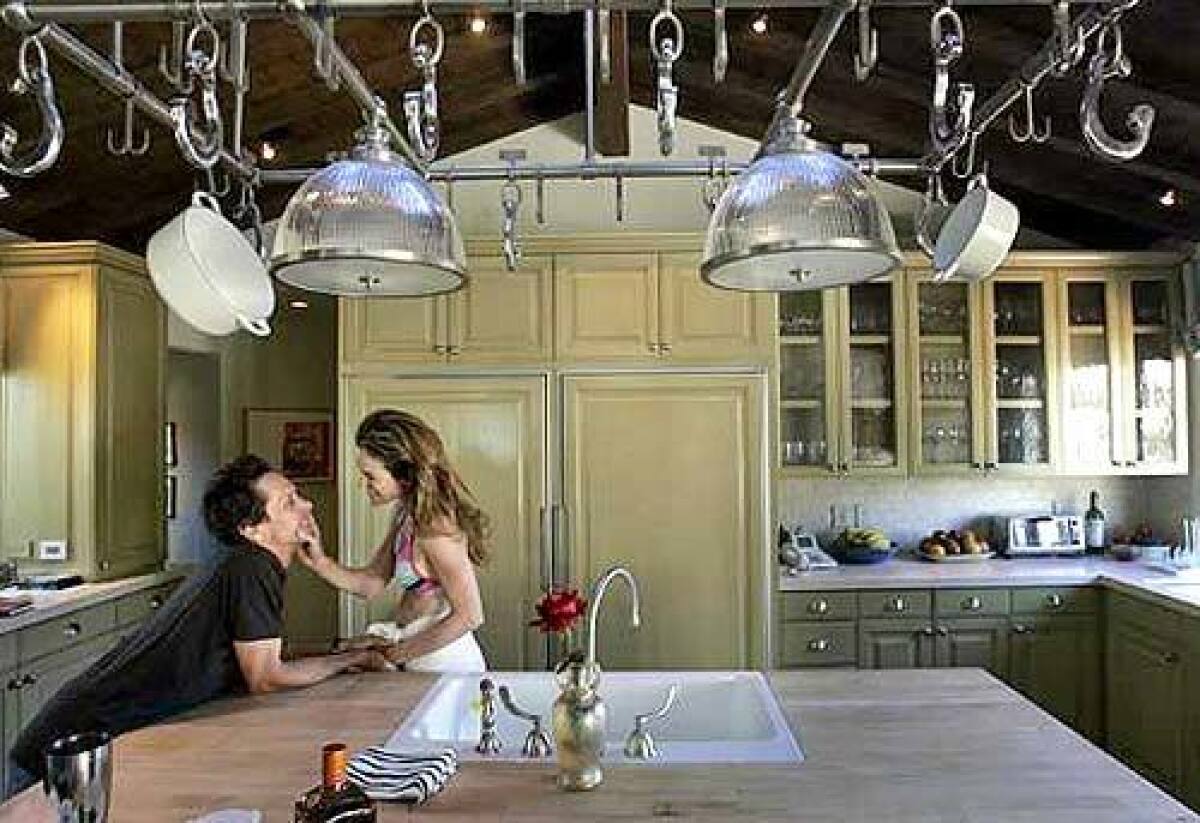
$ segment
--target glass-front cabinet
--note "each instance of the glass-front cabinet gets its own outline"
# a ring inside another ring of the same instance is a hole
[[[903,360],[903,303],[899,281],[886,280],[819,292],[786,293],[780,296],[780,338],[781,462],[786,470],[826,473],[901,473],[906,465],[905,413],[899,382]]]
[[[1052,279],[1041,272],[1006,271],[983,282],[981,289],[983,318],[983,355],[982,359],[985,415],[984,469],[999,471],[1043,471],[1050,468],[1057,432],[1051,424],[1051,410],[1057,402],[1053,356],[1055,303]]]
[[[1174,343],[1171,323],[1172,281],[1169,273],[1141,272],[1061,272],[1059,280],[1059,299],[1066,304],[1059,318],[1061,384],[1062,388],[1063,471],[1070,473],[1128,473],[1165,474],[1186,472],[1185,362]]]
[[[983,466],[982,394],[978,383],[976,366],[981,355],[979,288],[963,282],[933,283],[928,272],[912,272],[908,281],[908,314],[912,328],[909,381],[911,420],[909,436],[913,468],[919,472],[949,473],[981,470]]]

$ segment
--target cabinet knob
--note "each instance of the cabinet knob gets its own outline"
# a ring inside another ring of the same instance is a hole
[[[440,344],[435,344],[433,347],[433,351],[438,354],[444,354],[448,352],[448,347]]]
[[[21,683],[21,687],[35,685],[39,680],[39,676],[35,673],[31,673],[24,676]]]
[[[921,633],[925,636],[933,637],[935,633],[934,627],[930,626],[922,628]]]
[[[983,462],[976,461],[971,464],[974,469],[981,471],[983,471],[985,467]]]
[[[111,562],[108,560],[104,560],[99,564],[100,570],[106,571],[111,568]]]
[[[943,637],[948,636],[949,632],[947,628],[943,626],[938,626],[936,630],[937,635]]]
[[[63,631],[64,635],[69,638],[73,638],[79,636],[82,632],[82,626],[78,623],[72,622],[66,626]]]
[[[12,678],[6,683],[6,688],[11,691],[15,691],[20,689],[23,687],[22,678]]]
[[[1179,654],[1175,652],[1167,652],[1162,655],[1162,662],[1166,665],[1174,665],[1178,663],[1180,658]]]
[[[1138,464],[1136,461],[1126,461],[1124,465],[1128,468],[1136,468]]]
[[[809,642],[808,647],[810,651],[819,653],[828,651],[831,647],[831,642],[826,638],[818,638]]]
[[[653,354],[659,354],[659,344],[655,343],[649,343],[648,348],[649,352]]]
[[[1012,627],[1012,632],[1015,634],[1022,635],[1027,633],[1028,629],[1025,625],[1021,624],[1014,624]]]
[[[659,352],[662,354],[669,354],[672,350],[672,344],[668,343],[660,343],[659,346]]]
[[[1062,608],[1064,601],[1061,595],[1057,594],[1051,594],[1047,596],[1046,601],[1048,606],[1055,609]]]
[[[894,597],[889,604],[889,610],[896,612],[904,612],[907,607],[906,601],[901,597]]]
[[[829,608],[828,603],[825,599],[818,599],[809,603],[808,611],[813,614],[823,614],[827,613]]]
[[[976,596],[972,596],[962,602],[962,609],[969,611],[977,611],[981,609],[983,604],[980,598]]]
[[[849,474],[850,470],[850,465],[848,462],[844,462],[839,465],[843,474]]]
[[[998,471],[999,467],[997,462],[989,461],[984,463],[984,467],[985,471]]]
[[[150,599],[149,606],[151,610],[156,610],[160,608],[163,604],[163,599],[160,595],[155,595]]]

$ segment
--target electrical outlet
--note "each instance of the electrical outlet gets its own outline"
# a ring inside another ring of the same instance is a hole
[[[37,559],[44,561],[63,561],[67,560],[67,540],[39,540],[37,544]]]

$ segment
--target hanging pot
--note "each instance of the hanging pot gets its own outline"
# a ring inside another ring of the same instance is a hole
[[[240,327],[258,336],[270,335],[268,320],[274,309],[275,295],[264,264],[246,238],[222,216],[216,199],[204,191],[193,194],[192,204],[152,236],[147,249],[147,263],[152,280],[160,296],[177,315],[202,332],[216,336],[228,335]]]
[[[989,189],[985,175],[981,173],[973,178],[964,197],[956,204],[939,231],[933,257],[935,279],[942,280],[954,277],[967,280],[979,280],[992,274],[1002,263],[1014,242],[1019,226],[1019,212],[1014,204]]]

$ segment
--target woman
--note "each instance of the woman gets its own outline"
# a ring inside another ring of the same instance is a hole
[[[331,585],[365,598],[376,597],[395,579],[401,594],[395,613],[395,623],[371,624],[367,633],[391,642],[383,651],[388,660],[409,670],[447,672],[477,672],[486,670],[486,662],[473,633],[483,622],[482,604],[474,568],[487,560],[487,517],[474,503],[467,488],[448,461],[437,433],[412,414],[395,410],[379,410],[367,416],[356,430],[357,462],[372,506],[395,504],[392,526],[367,567],[350,569],[323,554],[317,522],[310,519],[301,537],[307,542],[300,559]]]

